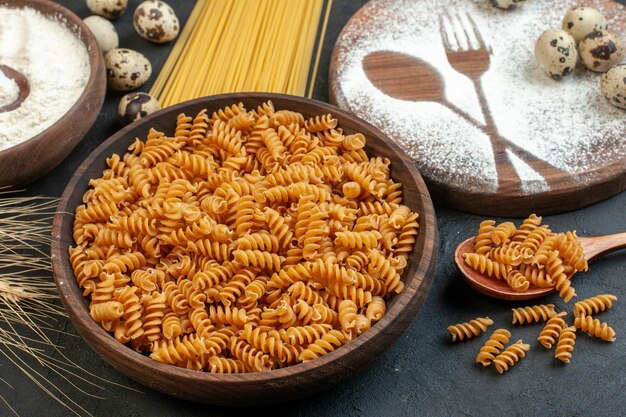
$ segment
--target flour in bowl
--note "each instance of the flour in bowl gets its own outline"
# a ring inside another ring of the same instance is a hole
[[[19,87],[13,79],[9,78],[0,70],[0,108],[9,105],[17,100],[19,95]]]
[[[22,74],[27,78],[30,86],[30,93],[18,108],[0,113],[0,151],[19,144],[42,132],[62,117],[74,104],[82,94],[90,75],[90,64],[86,46],[73,33],[60,22],[48,18],[39,12],[31,8],[18,9],[5,7],[0,8],[0,65],[5,65]],[[0,71],[0,107],[14,102],[18,95],[19,91],[15,82]]]

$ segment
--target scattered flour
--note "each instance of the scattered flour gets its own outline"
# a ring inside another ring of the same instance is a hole
[[[6,65],[22,73],[28,79],[30,86],[30,93],[21,106],[12,111],[0,113],[0,151],[20,143],[43,131],[63,116],[79,98],[90,76],[90,66],[88,54],[85,46],[73,33],[59,22],[47,18],[36,10],[29,8],[17,9],[0,6],[0,64]],[[0,72],[0,106],[6,101],[13,102],[17,86]]]
[[[624,164],[626,156],[625,113],[609,104],[599,92],[597,74],[582,70],[560,82],[551,80],[535,64],[533,50],[535,40],[546,29],[560,26],[560,22],[568,9],[577,5],[579,0],[541,0],[525,3],[519,10],[505,11],[494,8],[485,0],[373,0],[362,9],[365,18],[352,20],[342,33],[336,55],[338,62],[336,73],[331,75],[338,105],[365,118],[394,138],[407,154],[415,159],[421,172],[434,183],[455,189],[473,192],[497,192],[498,185],[493,154],[489,138],[480,130],[443,105],[434,102],[397,100],[386,95],[376,88],[366,76],[362,63],[365,56],[378,51],[393,51],[418,57],[438,70],[445,83],[445,93],[448,100],[480,123],[484,121],[473,83],[449,65],[440,36],[439,16],[466,13],[473,18],[487,44],[493,50],[490,69],[481,79],[491,113],[500,134],[512,142],[560,169],[571,174],[573,182],[585,183],[602,175],[601,168],[610,164]],[[521,193],[531,194],[549,191],[549,186],[539,174],[509,151],[513,165],[522,180]],[[624,18],[606,14],[612,29],[624,34]]]

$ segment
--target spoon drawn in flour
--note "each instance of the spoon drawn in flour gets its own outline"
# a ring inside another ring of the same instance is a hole
[[[27,78],[20,72],[6,65],[0,64],[0,71],[4,73],[5,76],[16,83],[18,87],[19,91],[17,98],[12,102],[0,107],[0,113],[12,111],[20,107],[22,103],[28,96],[30,92],[30,86]]]
[[[409,101],[425,101],[436,102],[448,108],[490,138],[498,176],[498,189],[506,187],[520,189],[522,180],[510,161],[507,150],[516,156],[537,172],[542,173],[549,186],[553,177],[562,171],[546,161],[537,157],[501,135],[492,117],[481,83],[482,77],[490,67],[491,53],[471,17],[467,15],[465,20],[470,23],[464,26],[460,15],[455,18],[461,24],[461,31],[452,22],[452,18],[448,16],[440,18],[440,33],[447,59],[453,69],[471,80],[478,97],[485,123],[480,122],[448,100],[445,94],[445,80],[436,68],[419,58],[406,54],[389,51],[372,52],[363,59],[363,67],[368,77],[374,86],[389,96],[397,99]],[[478,44],[477,49],[472,46],[470,32]],[[389,76],[388,68],[394,68],[393,78]],[[450,27],[452,31],[446,31],[446,26]]]

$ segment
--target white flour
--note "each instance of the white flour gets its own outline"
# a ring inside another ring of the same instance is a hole
[[[599,92],[597,74],[579,69],[575,74],[560,82],[554,81],[544,74],[535,63],[533,52],[534,42],[543,31],[552,27],[559,27],[567,10],[579,4],[579,0],[539,0],[526,3],[516,11],[503,11],[492,7],[487,0],[373,0],[362,9],[369,18],[353,21],[341,36],[342,46],[337,52],[338,64],[333,86],[339,91],[336,95],[337,104],[365,118],[395,139],[407,154],[415,159],[421,172],[432,181],[459,190],[496,192],[498,183],[490,140],[484,133],[448,108],[435,102],[404,101],[389,97],[375,87],[366,76],[362,62],[367,55],[379,51],[392,51],[411,55],[428,63],[438,71],[444,81],[447,100],[481,123],[483,118],[472,81],[453,69],[447,60],[439,29],[439,15],[468,13],[473,18],[488,46],[492,48],[491,66],[481,80],[492,116],[501,135],[556,167],[571,174],[574,181],[584,183],[598,176],[597,165],[623,164],[626,157],[625,112],[612,106]],[[513,165],[522,180],[521,193],[532,194],[546,191],[550,188],[543,177],[509,151]],[[624,34],[624,16],[619,21],[609,14],[608,18],[612,29]],[[593,6],[594,1],[586,1],[586,5]]]
[[[15,81],[5,76],[1,70],[0,72],[0,108],[10,104],[17,100],[19,93],[19,88],[15,82]]]
[[[33,9],[28,8],[20,9],[0,7],[0,64],[6,65],[22,73],[28,79],[30,86],[30,94],[19,108],[12,111],[0,113],[0,151],[20,143],[45,130],[65,114],[79,98],[88,80],[90,73],[89,57],[85,46],[76,36],[60,23],[49,19]],[[0,108],[6,100],[14,101],[8,96],[16,94],[15,87],[9,85],[13,82],[0,73]]]

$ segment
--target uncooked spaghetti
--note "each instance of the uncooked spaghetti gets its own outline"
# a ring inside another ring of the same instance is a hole
[[[257,91],[285,93],[304,96],[311,95],[314,80],[332,0],[235,0],[226,2],[217,0],[199,0],[193,10],[187,23],[150,92],[164,107],[197,97],[228,92]]]

